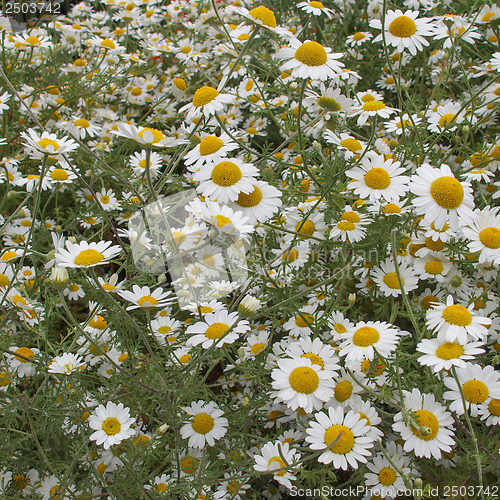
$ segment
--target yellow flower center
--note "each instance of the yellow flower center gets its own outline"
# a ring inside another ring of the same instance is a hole
[[[337,111],[341,110],[341,106],[335,99],[327,97],[321,97],[317,99],[317,103],[321,108],[326,109],[330,111]]]
[[[398,17],[393,20],[389,26],[389,32],[394,36],[402,38],[406,38],[410,37],[416,33],[417,29],[416,23],[410,17],[402,15]]]
[[[455,117],[455,114],[453,113],[447,113],[443,115],[442,116],[438,123],[443,128],[447,127]]]
[[[30,348],[24,347],[19,347],[15,352],[19,354],[25,358],[19,357],[21,356],[15,356],[17,360],[23,363],[25,363],[30,362],[26,359],[23,359],[26,358],[33,359],[35,354],[34,353]]]
[[[158,328],[158,332],[163,335],[169,334],[172,329],[170,326],[166,325],[165,325]]]
[[[219,163],[213,168],[211,176],[212,181],[219,186],[226,187],[231,186],[237,183],[242,177],[242,173],[239,167],[234,163],[230,161],[224,161]]]
[[[209,414],[205,413],[200,413],[195,415],[193,419],[192,426],[193,430],[200,434],[205,434],[209,432],[213,429],[214,425],[214,420]]]
[[[354,345],[362,347],[370,346],[376,343],[380,339],[380,335],[378,331],[374,328],[365,326],[360,328],[354,333],[352,341]]]
[[[430,261],[425,264],[425,271],[429,274],[435,275],[440,274],[443,270],[444,268],[442,263],[438,261]]]
[[[105,318],[100,315],[96,315],[95,317],[90,320],[88,324],[93,328],[99,329],[100,330],[104,330],[107,326],[107,322]]]
[[[52,146],[53,150],[53,151],[57,151],[60,147],[58,143],[54,140],[47,138],[42,138],[42,139],[38,141],[38,143],[42,149],[46,149],[49,147],[47,146]]]
[[[260,21],[264,25],[275,29],[277,25],[275,15],[273,11],[263,6],[259,6],[249,11],[249,15],[256,20]]]
[[[345,326],[343,324],[339,323],[335,323],[334,328],[334,330],[338,333],[345,333],[347,330]]]
[[[389,467],[384,467],[386,468],[381,469],[378,475],[379,481],[382,485],[387,486],[391,485],[395,482],[396,478],[396,473],[393,469]]]
[[[183,91],[185,91],[187,87],[187,85],[184,79],[180,78],[174,78],[173,82],[176,87],[180,90]]]
[[[236,202],[239,205],[243,207],[253,207],[258,205],[262,199],[262,192],[257,186],[253,186],[254,190],[250,193],[246,194],[242,192],[240,193]]]
[[[430,189],[430,194],[436,203],[443,208],[448,209],[455,209],[460,206],[464,197],[464,190],[460,182],[455,178],[448,176],[443,176],[432,182]]]
[[[472,321],[472,316],[469,310],[465,307],[461,305],[455,304],[446,307],[443,311],[443,317],[447,323],[455,325],[464,327],[470,325]]]
[[[305,353],[301,355],[302,358],[306,358],[310,360],[312,364],[318,365],[322,369],[324,368],[324,364],[322,359],[316,354],[311,352],[307,353]]]
[[[217,136],[208,136],[203,139],[200,143],[200,154],[203,156],[214,154],[216,152],[224,145],[223,141]]]
[[[53,180],[60,181],[67,180],[69,176],[67,172],[64,169],[60,168],[55,168],[51,173],[51,177]]]
[[[438,433],[439,429],[439,424],[438,420],[435,415],[431,412],[427,410],[422,409],[415,412],[416,416],[416,420],[420,428],[416,428],[411,425],[410,428],[414,435],[423,440],[428,441],[434,439]]]
[[[83,118],[79,118],[81,119],[77,119],[74,123],[74,125],[78,127],[87,128],[90,126],[90,122],[87,120]]]
[[[268,462],[268,466],[271,466],[271,464],[276,463],[280,466],[273,468],[275,469],[284,469],[276,473],[279,476],[283,476],[286,472],[286,466],[282,459],[278,456],[273,456]]]
[[[142,90],[140,88],[136,87],[135,87],[131,89],[131,94],[134,96],[138,96],[142,94]]]
[[[355,152],[362,150],[362,145],[357,139],[350,137],[346,139],[345,139],[340,142],[340,145],[345,148],[354,153]]]
[[[352,450],[354,446],[354,436],[351,430],[347,427],[343,425],[338,424],[329,427],[325,432],[324,440],[327,447],[329,447],[335,440],[336,442],[329,449],[331,452],[339,454],[346,454]]]
[[[392,272],[388,273],[384,276],[383,281],[389,288],[394,289],[400,289],[400,287],[397,274],[396,272]],[[401,281],[404,286],[404,281],[403,277],[401,277]]]
[[[152,296],[148,295],[146,295],[137,300],[137,304],[142,307],[145,308],[149,308],[158,305],[158,303],[157,299]]]
[[[438,347],[436,351],[436,356],[441,359],[445,360],[456,359],[460,358],[464,352],[463,347],[459,344],[455,342],[447,342]]]
[[[385,169],[381,168],[371,168],[364,176],[364,180],[367,186],[373,189],[381,190],[386,189],[390,185],[391,181],[390,176]]]
[[[479,237],[482,244],[487,248],[496,249],[500,248],[500,229],[496,227],[488,227],[479,232]]]
[[[431,307],[431,303],[435,302],[439,302],[439,300],[437,297],[432,295],[428,295],[422,299],[422,306],[424,309],[428,309]]]
[[[500,416],[500,399],[492,398],[489,403],[488,405],[488,409],[492,415],[496,416]]]
[[[203,106],[207,104],[216,98],[220,94],[217,90],[212,87],[208,86],[204,86],[198,89],[197,89],[194,95],[192,103],[195,107],[199,107]]]
[[[354,223],[349,221],[341,221],[337,224],[337,228],[342,231],[353,231],[356,227]]]
[[[361,221],[359,214],[353,211],[348,211],[350,212],[344,212],[341,217],[341,220],[356,223]]]
[[[205,337],[212,339],[217,339],[219,338],[227,332],[230,328],[227,324],[218,322],[216,322],[211,325],[208,328],[205,333]]]
[[[374,360],[370,361],[366,359],[361,363],[361,369],[363,373],[370,377],[376,377],[381,375],[384,371],[386,367],[385,363],[380,360]]]
[[[264,343],[260,342],[256,342],[256,343],[252,345],[251,350],[252,354],[257,355],[261,353],[265,348],[266,347]]]
[[[297,224],[296,227],[296,231],[300,233],[308,236],[312,236],[316,230],[315,225],[311,220],[305,220],[307,221],[302,221]]]
[[[0,288],[3,287],[8,286],[9,282],[10,284],[10,279],[4,274],[0,273]]]
[[[138,132],[138,136],[142,139],[148,143],[157,143],[161,141],[165,138],[164,134],[159,130],[152,128],[148,127],[144,127],[143,129]],[[146,132],[150,133],[146,136],[146,139],[144,136]]]
[[[474,379],[466,382],[462,385],[462,390],[466,401],[473,404],[483,403],[487,399],[489,395],[489,391],[487,386],[483,382],[479,380]]]
[[[316,67],[325,64],[327,61],[327,54],[325,50],[322,45],[313,41],[309,41],[304,43],[297,49],[295,54],[295,58],[302,63],[308,66]]]
[[[102,430],[108,435],[114,435],[120,432],[121,428],[121,424],[119,420],[113,417],[107,417],[102,424]]]
[[[355,41],[359,41],[367,37],[366,36],[364,33],[360,32],[356,32],[353,36],[353,40]]]
[[[74,264],[80,266],[91,266],[97,264],[103,260],[104,260],[104,255],[100,252],[94,249],[89,249],[81,251],[74,259]]]
[[[399,213],[401,212],[401,208],[397,205],[393,203],[388,203],[390,204],[386,204],[383,208],[384,213],[387,214],[392,214]]]
[[[323,9],[324,7],[324,5],[319,1],[310,1],[309,4],[309,6],[314,7],[312,8]]]
[[[287,260],[289,262],[293,262],[298,258],[299,254],[297,250],[293,248],[288,252],[286,252],[282,255],[282,259],[283,261]]]
[[[239,35],[238,38],[240,41],[244,41],[249,39],[250,35],[247,33],[243,33]]]
[[[314,392],[318,388],[319,384],[319,378],[315,370],[309,367],[305,366],[296,368],[289,374],[289,382],[291,387],[297,392],[305,394],[310,394]]]
[[[345,401],[351,397],[353,391],[353,387],[350,381],[346,380],[339,382],[336,386],[334,391],[334,395],[337,401],[341,402]]]
[[[386,106],[384,102],[382,101],[371,100],[366,102],[365,102],[361,108],[365,111],[378,111],[384,109]]]
[[[231,219],[228,218],[228,217],[221,215],[216,215],[215,217],[216,221],[216,225],[219,227],[223,227],[227,225],[232,223]]]
[[[295,320],[297,326],[303,328],[308,326],[314,322],[314,318],[313,315],[309,314],[301,314],[303,315],[298,315]]]
[[[182,471],[188,474],[191,474],[195,472],[199,463],[199,461],[196,457],[190,456],[188,456],[182,460],[180,464],[181,466]]]
[[[116,46],[114,42],[112,40],[108,39],[104,39],[100,44],[102,46],[106,48],[112,49],[116,48]]]
[[[38,45],[41,43],[38,37],[34,36],[30,36],[26,38],[25,42],[31,46]]]

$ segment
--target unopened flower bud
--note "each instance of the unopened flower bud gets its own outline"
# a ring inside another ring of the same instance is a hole
[[[357,298],[355,293],[350,293],[348,297],[348,303],[351,307],[356,302],[356,298]]]
[[[297,90],[298,86],[297,82],[291,82],[290,85],[290,89],[294,91]]]
[[[419,490],[423,489],[423,482],[421,478],[416,478],[413,482],[415,489],[419,489]]]
[[[244,407],[248,407],[250,403],[250,400],[248,396],[244,396],[241,401],[241,406]]]
[[[160,285],[166,282],[166,275],[167,274],[163,273],[159,275],[157,279],[157,283]]]
[[[165,423],[159,426],[156,431],[157,434],[161,435],[165,434],[168,429],[169,429],[169,425]]]
[[[244,357],[245,353],[245,349],[243,347],[239,347],[237,351],[239,357],[242,358]]]
[[[314,140],[313,144],[312,142],[312,147],[315,152],[320,153],[321,153],[322,149],[321,144],[316,140]]]
[[[238,312],[243,316],[250,316],[254,314],[260,306],[261,304],[260,300],[250,295],[246,295],[243,299],[238,306]]]
[[[76,238],[73,236],[69,236],[68,238],[68,242],[69,241],[72,243],[76,244],[77,242]]]
[[[53,285],[57,288],[64,288],[69,282],[69,275],[67,269],[63,267],[54,266],[51,271],[50,280]]]

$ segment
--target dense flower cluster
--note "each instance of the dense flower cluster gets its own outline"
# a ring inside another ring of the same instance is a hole
[[[490,438],[500,421],[500,373],[494,369],[500,352],[500,200],[498,123],[500,95],[499,6],[481,1],[468,8],[450,0],[268,2],[225,0],[102,0],[75,4],[68,13],[17,33],[4,29],[0,65],[0,395],[2,402],[0,489],[1,498],[176,498],[199,499],[285,498],[291,488],[351,483],[367,487],[365,499],[393,499],[406,487],[495,484],[499,446]],[[133,221],[147,219],[147,231]],[[493,489],[480,498],[496,497]]]

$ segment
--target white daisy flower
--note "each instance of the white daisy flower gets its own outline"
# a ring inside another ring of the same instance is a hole
[[[500,72],[500,52],[495,52],[492,57],[489,63],[489,64],[493,70],[497,70],[495,71]]]
[[[463,235],[469,240],[468,247],[471,252],[479,252],[479,263],[485,263],[500,266],[500,217],[499,213],[500,207],[491,208],[487,207],[481,210],[477,209],[474,212],[474,218],[471,224],[462,228]]]
[[[404,13],[399,9],[395,11],[390,10],[386,13],[384,26],[382,26],[382,21],[378,19],[372,19],[370,22],[370,27],[385,31],[385,40],[388,45],[395,47],[398,52],[402,52],[406,47],[412,55],[416,55],[417,51],[423,50],[423,47],[430,44],[424,37],[432,35],[432,20],[425,18],[418,18],[419,12],[417,11],[408,10]],[[384,40],[381,33],[372,41],[376,42]]]
[[[136,176],[142,176],[146,175],[147,157],[147,151],[143,150],[139,152],[135,152],[130,158],[129,161],[132,168]],[[151,179],[156,179],[162,166],[162,158],[156,151],[151,151],[149,161],[149,171]]]
[[[488,333],[487,326],[491,325],[491,319],[481,316],[477,316],[474,310],[474,303],[466,307],[459,304],[454,304],[453,296],[449,295],[445,304],[437,304],[433,303],[426,314],[426,322],[427,328],[435,333],[442,333],[446,338],[448,342],[453,342],[457,341],[463,345],[467,343],[467,335],[476,340],[483,340]]]
[[[428,128],[431,132],[440,133],[446,130],[446,132],[452,132],[456,130],[458,124],[462,123],[465,119],[465,110],[460,109],[462,108],[460,103],[449,102],[445,104],[438,106],[436,110],[428,117],[429,124]]]
[[[393,430],[401,435],[404,445],[404,452],[413,451],[417,457],[422,457],[440,459],[443,452],[450,452],[455,443],[452,437],[454,433],[452,426],[454,422],[451,413],[447,411],[445,407],[436,401],[434,394],[422,394],[416,388],[411,392],[403,390],[404,402],[404,409],[415,414],[415,421],[411,423],[406,423],[401,411],[394,416]]]
[[[417,345],[416,350],[424,355],[419,357],[418,361],[421,365],[430,366],[435,373],[444,370],[449,370],[454,366],[461,368],[466,367],[466,361],[474,359],[474,357],[485,352],[482,342],[473,342],[467,341],[463,343],[455,341],[452,342],[448,341],[444,333],[439,332],[436,338],[428,339],[424,339]]]
[[[104,264],[121,253],[121,248],[117,245],[111,246],[112,242],[108,241],[93,242],[89,243],[85,241],[78,243],[73,243],[67,239],[65,243],[66,248],[58,248],[55,255],[55,260],[58,267],[87,268]]]
[[[439,168],[435,168],[428,164],[423,164],[411,178],[412,193],[416,196],[412,201],[417,213],[422,215],[430,223],[434,223],[436,228],[443,228],[447,221],[453,230],[459,229],[459,217],[466,223],[472,222],[473,216],[474,201],[470,184],[466,182],[461,182],[455,178],[449,166],[443,164]]]
[[[365,424],[368,428],[366,435],[371,439],[375,441],[383,438],[384,433],[377,426],[381,424],[382,420],[375,409],[370,403],[369,401],[364,401],[360,396],[356,395],[349,400],[348,408],[359,414],[361,420],[366,420]]]
[[[419,275],[419,279],[433,279],[439,282],[444,280],[446,276],[453,266],[453,263],[443,255],[434,253],[429,253],[423,258],[416,258],[413,262],[414,272]]]
[[[40,137],[33,128],[28,128],[27,132],[21,132],[20,135],[25,141],[25,145],[28,149],[31,158],[40,159],[46,155],[52,158],[56,158],[60,155],[69,153],[77,149],[78,145],[75,141],[66,137],[60,138],[55,134],[44,131]]]
[[[179,331],[182,323],[174,318],[167,316],[160,316],[151,322],[151,329],[155,338],[159,344],[165,346],[165,345],[175,343],[177,340],[177,334]]]
[[[48,372],[51,373],[63,374],[68,375],[78,370],[84,369],[86,365],[81,356],[70,353],[65,353],[60,356],[56,356],[53,360],[49,362],[48,368]]]
[[[266,442],[259,451],[260,453],[253,456],[255,462],[254,469],[259,472],[268,472],[273,473],[273,479],[290,490],[292,486],[292,481],[296,481],[296,477],[292,472],[294,468],[292,464],[300,459],[300,455],[298,451],[290,447],[289,443],[271,442]]]
[[[184,156],[184,162],[188,167],[191,172],[195,172],[208,163],[218,163],[227,157],[228,152],[238,149],[238,144],[233,141],[230,136],[223,132],[219,136],[206,134],[197,145]]]
[[[395,350],[399,342],[400,331],[388,323],[377,321],[376,322],[370,321],[366,322],[362,321],[346,332],[338,336],[340,340],[339,347],[339,355],[346,358],[346,363],[353,361],[360,361],[364,359],[373,360],[375,356],[375,351],[386,358]]]
[[[363,391],[363,387],[359,385],[349,373],[343,368],[341,368],[340,373],[336,373],[334,379],[334,394],[332,399],[328,402],[327,406],[335,408],[339,406],[345,408],[349,406],[355,396]],[[366,383],[364,373],[358,371],[355,375],[356,379],[362,384]]]
[[[227,433],[228,420],[222,416],[225,413],[213,402],[207,402],[200,400],[196,402],[192,402],[190,406],[182,408],[189,416],[189,422],[185,424],[180,428],[180,432],[183,439],[189,439],[188,446],[195,448],[203,448],[207,445],[214,446],[216,440],[220,439]]]
[[[230,201],[236,201],[240,193],[248,194],[255,190],[253,184],[259,172],[257,168],[251,163],[246,163],[236,158],[232,158],[229,160],[224,160],[215,164],[205,165],[192,176],[195,181],[200,183],[196,188],[202,195],[220,203],[226,203]]]
[[[133,304],[129,306],[125,310],[130,310],[138,308],[148,309],[160,307],[164,307],[171,303],[174,299],[170,296],[172,292],[170,291],[165,291],[163,288],[159,287],[152,292],[148,286],[141,287],[133,284],[132,291],[122,290],[117,293],[124,299]]]
[[[103,445],[106,450],[113,446],[122,442],[135,434],[135,430],[130,427],[134,423],[135,419],[129,416],[129,408],[124,407],[122,403],[116,404],[108,400],[106,406],[100,405],[92,412],[87,421],[91,429],[96,430],[90,437],[91,440],[96,441],[97,445]]]
[[[336,74],[343,68],[344,64],[336,60],[344,55],[341,53],[332,53],[332,49],[327,47],[326,48],[317,42],[308,40],[301,42],[293,37],[290,41],[290,47],[281,48],[275,56],[279,59],[286,59],[287,61],[280,66],[280,71],[291,71],[292,77],[306,79],[323,81],[336,78]]]
[[[500,373],[494,369],[491,365],[482,366],[467,361],[465,367],[456,369],[456,374],[460,384],[461,390],[464,396],[466,409],[470,411],[470,415],[474,417],[478,417],[478,405],[485,403],[491,398],[500,398]],[[445,377],[444,382],[445,386],[450,390],[443,394],[444,398],[451,401],[449,408],[458,415],[463,415],[465,411],[459,387],[454,377]]]
[[[385,296],[399,297],[402,293],[401,288],[393,259],[389,257],[378,266],[373,268],[371,275],[373,280],[380,290]],[[407,293],[417,288],[419,280],[414,271],[405,261],[400,261],[398,265],[401,282],[406,294]]]
[[[330,20],[333,16],[333,10],[325,7],[321,1],[313,0],[309,1],[303,1],[297,4],[296,7],[304,11],[305,13],[314,15],[319,16],[325,15]]]
[[[358,47],[362,45],[371,39],[373,36],[371,33],[367,32],[357,32],[348,36],[346,39],[346,44],[351,47]]]
[[[478,414],[481,420],[483,420],[487,426],[491,426],[500,425],[500,398],[491,398],[489,401],[478,405]]]
[[[375,117],[379,117],[384,119],[389,118],[391,114],[395,113],[397,110],[394,108],[389,107],[381,100],[367,100],[360,105],[355,107],[354,110],[353,116],[358,115],[357,125],[362,126],[371,118]]]
[[[353,469],[358,469],[358,464],[367,462],[367,456],[372,455],[370,450],[374,444],[374,440],[365,435],[368,430],[365,419],[361,419],[359,414],[351,410],[344,414],[344,409],[339,408],[328,408],[328,413],[322,412],[315,413],[315,420],[310,422],[310,426],[306,430],[308,435],[305,440],[309,443],[312,450],[321,450],[328,448],[318,458],[319,463],[332,464],[334,469],[347,470],[350,465]]]
[[[215,88],[208,86],[202,86],[195,91],[192,102],[185,105],[179,109],[179,113],[186,113],[186,120],[191,120],[203,116],[207,118],[221,112],[226,104],[233,104],[235,101],[235,97],[227,94],[222,94]]]
[[[225,344],[231,344],[238,340],[240,335],[246,333],[250,328],[248,321],[239,319],[237,312],[229,313],[226,309],[222,309],[213,313],[206,314],[203,319],[188,327],[186,331],[186,335],[192,335],[186,340],[186,345],[191,346],[195,346],[201,344],[203,349],[207,349],[213,345],[220,347]]]
[[[32,362],[40,353],[40,349],[33,347],[34,348],[11,346],[9,349],[10,352],[6,353],[9,363],[9,369],[19,377],[29,377],[36,373],[36,364]]]
[[[99,134],[101,128],[88,120],[84,118],[81,117],[72,119],[72,121],[68,122],[65,126],[69,133],[76,137],[80,139],[84,139],[88,137],[93,137]]]
[[[335,350],[329,345],[323,343],[320,339],[316,338],[314,340],[309,337],[305,338],[301,338],[296,341],[290,343],[285,350],[285,355],[294,358],[307,358],[314,364],[325,370],[336,371],[340,369],[338,362],[338,357]]]
[[[398,200],[404,196],[408,189],[409,177],[402,175],[405,170],[399,161],[395,161],[390,158],[386,160],[384,156],[369,151],[362,160],[360,166],[355,167],[347,171],[345,174],[353,180],[348,184],[348,188],[352,190],[363,199],[369,198],[373,202],[380,202],[383,198],[388,202],[400,201]]]
[[[306,413],[321,409],[324,405],[333,395],[333,380],[334,372],[329,370],[324,370],[317,364],[313,364],[309,358],[295,358],[291,359],[278,359],[278,367],[272,370],[271,375],[273,379],[272,386],[277,392],[276,396],[279,401],[284,401],[291,410],[296,410],[301,407]]]

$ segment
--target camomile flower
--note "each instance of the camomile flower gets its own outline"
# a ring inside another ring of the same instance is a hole
[[[69,153],[77,149],[78,145],[74,140],[66,137],[60,138],[55,134],[44,131],[41,136],[36,133],[34,129],[28,127],[27,132],[21,132],[20,135],[25,141],[25,145],[28,149],[31,158],[40,159],[47,155],[47,156],[56,158],[60,155]]]
[[[336,373],[334,377],[334,396],[328,401],[327,406],[335,408],[339,406],[345,408],[349,406],[355,396],[363,391],[363,387],[356,382],[358,381],[364,385],[365,383],[365,376],[363,372],[357,372],[355,376],[357,381],[348,373],[345,368],[341,368],[340,373]]]
[[[275,481],[289,489],[292,487],[292,481],[296,481],[296,477],[292,472],[294,468],[292,464],[300,459],[300,455],[298,451],[290,447],[289,443],[268,442],[259,450],[259,454],[255,454],[253,458],[255,462],[254,469],[259,472],[264,473],[268,472],[273,473],[273,478]]]
[[[500,266],[500,222],[499,207],[492,208],[486,206],[483,210],[477,209],[474,212],[474,217],[471,224],[462,228],[463,235],[469,240],[468,247],[471,252],[479,252],[479,264],[485,263]]]
[[[317,16],[321,16],[323,15],[329,19],[333,18],[333,10],[329,9],[330,8],[325,7],[321,1],[312,0],[310,1],[302,1],[295,6],[308,14],[311,14]]]
[[[346,470],[350,467],[357,469],[360,463],[367,463],[367,456],[371,455],[371,449],[374,444],[374,440],[366,435],[368,430],[365,419],[361,418],[359,414],[351,410],[345,414],[341,407],[334,408],[328,408],[328,413],[322,412],[315,413],[315,420],[311,421],[306,431],[308,435],[304,440],[310,444],[311,450],[322,450],[328,448],[317,457],[319,462],[325,464],[332,464],[333,468]]]
[[[183,439],[189,439],[188,446],[194,448],[203,448],[207,445],[214,446],[216,440],[220,439],[227,433],[228,420],[223,416],[224,412],[213,402],[207,402],[200,400],[196,402],[192,402],[190,406],[183,408],[189,418],[189,422],[185,424],[180,428],[180,432]]]
[[[152,291],[146,286],[141,287],[134,284],[131,291],[123,290],[117,293],[124,299],[133,304],[129,306],[125,310],[130,310],[138,308],[147,309],[162,307],[164,307],[174,300],[171,296],[172,291],[165,291],[163,288],[159,287]]]
[[[201,193],[204,197],[208,197],[212,200],[224,203],[237,200],[240,193],[248,194],[254,191],[253,183],[259,172],[257,168],[251,163],[246,163],[236,158],[232,158],[217,163],[204,166],[192,176],[195,181],[200,183],[197,187],[197,191]]]
[[[87,421],[90,428],[96,431],[90,437],[91,440],[96,441],[97,445],[103,445],[105,450],[113,446],[134,435],[136,431],[130,427],[134,423],[135,419],[129,416],[129,408],[124,407],[122,403],[116,404],[108,400],[106,406],[100,405],[92,412]]]
[[[58,248],[55,255],[55,260],[58,267],[87,268],[104,264],[121,253],[121,248],[117,245],[111,245],[112,241],[89,242],[83,241],[79,243],[73,243],[67,239],[65,243],[66,248]]]
[[[224,131],[219,135],[205,135],[197,145],[184,156],[184,162],[188,167],[191,172],[195,172],[208,163],[218,163],[227,158],[227,153],[236,149],[239,147]]]
[[[377,440],[382,438],[384,434],[378,427],[381,424],[382,420],[375,409],[370,403],[369,401],[364,401],[360,396],[356,395],[350,399],[348,408],[356,412],[360,415],[360,419],[364,419],[368,428],[366,436],[373,440]]]
[[[374,117],[379,117],[384,119],[389,118],[391,114],[395,113],[397,110],[394,108],[388,107],[383,100],[367,100],[367,101],[358,106],[354,107],[354,111],[353,116],[358,116],[357,125],[362,127],[370,119]]]
[[[491,319],[476,315],[473,303],[467,307],[459,304],[454,304],[454,298],[450,295],[446,299],[446,304],[431,304],[431,308],[426,312],[426,322],[427,328],[435,333],[442,333],[448,342],[458,342],[463,345],[467,343],[467,335],[476,340],[483,340],[488,333],[487,326],[491,325]]]
[[[168,137],[161,131],[155,128],[139,126],[138,127],[130,123],[118,123],[115,129],[110,130],[113,134],[133,140],[140,144],[143,144],[152,147],[170,147],[184,143],[184,140]]]
[[[455,377],[445,377],[444,382],[445,386],[450,390],[443,394],[444,398],[451,401],[449,408],[458,415],[463,415],[465,410],[461,395],[462,391],[465,401],[466,409],[470,411],[471,417],[478,417],[478,405],[485,403],[491,398],[500,398],[500,373],[495,370],[492,365],[483,366],[469,362],[468,361],[464,367],[456,369],[456,374],[460,384],[460,390]]]
[[[392,258],[388,258],[378,266],[373,268],[371,275],[373,280],[380,290],[385,296],[390,296],[397,297],[402,294],[401,286],[397,274],[395,264]],[[398,265],[401,282],[406,294],[407,293],[417,288],[419,280],[414,271],[405,261],[400,261]]]
[[[316,81],[324,81],[328,79],[334,79],[339,71],[343,68],[344,64],[337,61],[344,54],[340,53],[332,53],[332,49],[327,47],[326,48],[317,42],[309,40],[302,42],[292,37],[289,42],[291,46],[281,48],[275,56],[279,59],[287,59],[280,67],[280,71],[291,71],[292,77],[297,78],[301,78]]]
[[[443,228],[447,222],[453,230],[459,229],[459,217],[466,223],[472,222],[473,218],[474,201],[470,184],[466,182],[461,182],[455,178],[449,166],[444,164],[439,167],[435,168],[428,164],[423,164],[411,178],[411,189],[415,196],[412,201],[417,213],[423,215],[425,220],[434,224],[436,228]]]
[[[404,113],[402,117],[397,117],[385,123],[384,127],[387,132],[396,134],[398,136],[403,135],[403,129],[407,135],[410,132],[414,126],[418,126],[422,119],[416,114],[411,115]]]
[[[195,91],[192,102],[185,105],[179,109],[179,113],[186,113],[186,119],[189,120],[203,116],[207,118],[221,112],[226,104],[233,104],[235,101],[235,97],[228,94],[222,94],[216,89],[210,86],[202,86]]]
[[[495,70],[498,72],[500,72],[500,52],[495,52],[489,62],[489,64],[493,70]]]
[[[177,335],[179,331],[181,326],[181,322],[175,319],[168,316],[160,316],[151,322],[151,329],[155,338],[159,344],[165,346],[165,345],[175,343],[177,340]]]
[[[315,313],[318,306],[310,305],[306,305],[300,309],[299,313],[291,318],[283,324],[283,328],[288,331],[291,336],[302,335],[308,335],[312,332],[311,327],[315,321]],[[323,311],[319,311],[320,316]]]
[[[63,374],[68,375],[78,370],[84,369],[86,365],[81,356],[70,353],[65,353],[60,356],[57,356],[50,361],[48,367],[48,373]]]
[[[203,349],[207,349],[214,345],[220,347],[225,344],[231,344],[238,340],[240,335],[246,333],[250,328],[248,320],[240,320],[237,312],[229,313],[225,308],[221,310],[207,314],[203,317],[203,321],[199,321],[194,324],[189,326],[186,330],[186,335],[190,335],[186,342],[186,346],[195,346],[201,344]]]
[[[77,117],[66,123],[65,127],[71,135],[75,136],[80,139],[84,139],[88,137],[93,137],[99,134],[101,128],[88,120],[81,117]]]
[[[368,198],[373,202],[379,202],[383,199],[389,202],[397,201],[404,196],[408,189],[409,177],[402,175],[405,170],[399,161],[395,161],[390,158],[386,160],[384,156],[369,151],[361,161],[360,166],[355,167],[347,171],[346,175],[353,180],[348,185],[349,189],[353,190],[355,194],[363,198]]]
[[[423,258],[416,258],[413,262],[414,272],[419,275],[419,279],[433,279],[437,281],[444,281],[445,277],[453,266],[453,263],[443,255],[433,253],[429,253]]]
[[[421,394],[419,390],[415,388],[411,392],[403,390],[404,401],[403,405],[406,410],[413,413],[415,417],[413,423],[406,423],[401,411],[394,416],[393,430],[401,435],[404,445],[404,452],[413,451],[417,457],[422,457],[440,459],[443,452],[450,452],[452,447],[455,443],[452,437],[454,433],[452,426],[454,422],[450,412],[442,405],[435,400],[434,394]]]
[[[242,212],[250,224],[255,224],[258,222],[266,222],[278,211],[282,204],[281,198],[282,194],[281,191],[262,180],[256,180],[252,182],[253,190],[248,193],[240,192],[237,199],[232,204],[234,209]]]
[[[106,292],[111,293],[116,293],[120,290],[123,285],[123,282],[118,282],[118,274],[114,273],[110,277],[106,279],[102,277],[98,277],[98,283]]]
[[[431,367],[435,373],[444,370],[449,371],[453,366],[461,368],[465,368],[467,360],[472,360],[476,356],[485,352],[482,342],[472,342],[468,341],[461,343],[457,341],[451,342],[447,340],[446,335],[440,332],[436,338],[428,339],[424,339],[417,345],[416,350],[425,355],[418,357],[418,362],[422,365]]]
[[[242,211],[236,210],[226,205],[221,205],[216,202],[209,202],[202,210],[201,219],[213,225],[217,231],[227,234],[238,236],[244,238],[255,230],[254,226],[248,223],[248,218],[244,216]]]
[[[136,152],[130,156],[129,162],[136,176],[142,176],[146,175],[147,157],[147,151],[143,150],[139,152]],[[152,179],[156,179],[162,166],[162,158],[156,151],[151,151],[149,157],[149,174]]]
[[[395,11],[390,10],[386,13],[384,26],[382,26],[382,21],[378,19],[372,19],[370,22],[370,27],[385,31],[385,43],[396,48],[397,52],[402,52],[405,48],[409,50],[410,54],[414,56],[419,51],[423,50],[423,47],[430,44],[424,37],[432,35],[432,20],[425,18],[418,18],[419,12],[417,11],[408,10],[404,13],[399,9]],[[372,41],[376,42],[383,41],[383,37],[381,33]]]
[[[351,47],[358,47],[362,45],[371,39],[373,36],[371,33],[367,32],[357,32],[348,36],[346,39],[346,44]]]
[[[486,426],[491,426],[500,425],[500,398],[491,398],[490,400],[484,403],[478,405],[478,415],[482,421],[485,421]]]
[[[429,123],[428,128],[431,132],[439,133],[444,131],[448,132],[452,132],[456,130],[458,124],[462,123],[465,119],[465,110],[462,110],[461,104],[452,102],[449,102],[436,108],[428,118]]]
[[[287,268],[298,269],[304,266],[308,261],[310,253],[310,245],[308,241],[297,241],[291,248],[289,243],[284,242],[281,248],[272,251],[278,256],[275,267],[284,272],[287,272]]]
[[[63,168],[59,165],[50,167],[47,173],[47,177],[50,181],[52,185],[63,184],[71,184],[77,179],[77,175],[72,171],[70,170],[69,166]]]
[[[2,112],[9,109],[9,105],[6,104],[6,102],[10,100],[11,96],[8,92],[4,91],[0,96],[0,114],[4,113]]]
[[[324,129],[324,136],[325,140],[329,143],[337,146],[347,160],[361,154],[366,146],[364,142],[357,139],[351,135],[346,133],[342,133],[338,134],[328,129]]]
[[[285,355],[294,358],[307,358],[314,364],[325,370],[336,371],[340,369],[340,367],[337,363],[338,359],[336,352],[330,345],[323,343],[320,339],[316,338],[314,340],[309,337],[305,338],[300,338],[296,341],[291,342],[287,347],[285,351]]]
[[[397,347],[401,333],[398,329],[392,327],[389,323],[377,321],[376,322],[370,321],[366,322],[360,321],[352,328],[338,336],[340,340],[339,347],[339,356],[345,356],[346,363],[353,361],[360,361],[364,359],[373,360],[375,356],[375,351],[385,358],[389,356]]]
[[[310,413],[323,407],[326,402],[333,396],[333,380],[334,372],[329,370],[321,369],[320,365],[312,363],[310,358],[302,358],[280,359],[277,362],[278,368],[273,369],[271,373],[272,379],[272,387],[277,391],[276,396],[277,400],[286,403],[291,410],[296,410],[301,407],[306,413]]]
[[[36,364],[32,362],[40,353],[40,349],[33,347],[34,348],[11,346],[6,354],[9,362],[9,369],[19,377],[29,377],[36,373]]]

